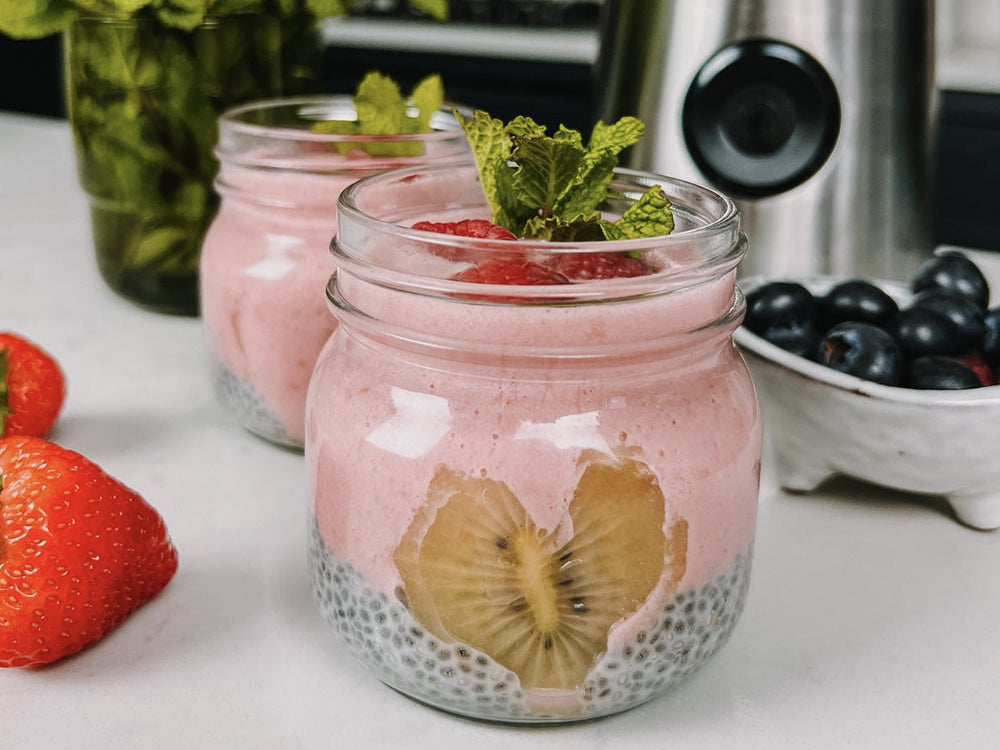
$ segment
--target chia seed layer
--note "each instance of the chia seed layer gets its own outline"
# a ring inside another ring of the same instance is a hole
[[[217,398],[226,411],[234,415],[245,429],[264,439],[282,446],[300,450],[303,446],[289,437],[285,429],[273,414],[264,401],[249,383],[235,375],[219,361],[213,358],[210,366],[212,385]]]
[[[465,644],[444,642],[425,630],[397,598],[369,588],[354,567],[331,556],[315,524],[311,526],[309,560],[314,596],[322,615],[352,653],[388,685],[420,701],[457,714],[494,721],[543,723],[592,718],[626,710],[660,695],[700,667],[725,644],[744,606],[749,582],[750,550],[737,556],[725,571],[700,589],[679,593],[662,611],[656,622],[647,630],[639,632],[633,642],[602,655],[577,693],[561,700],[523,690],[516,675],[484,653]]]

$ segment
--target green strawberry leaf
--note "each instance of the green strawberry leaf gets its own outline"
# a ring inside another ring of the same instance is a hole
[[[634,203],[625,210],[620,219],[616,222],[616,226],[621,232],[624,238],[630,239],[663,236],[672,233],[674,225],[671,203],[660,185],[653,185]]]
[[[6,348],[0,348],[0,435],[2,435],[5,427],[6,418],[13,415],[9,405],[7,380],[9,361],[9,350]]]

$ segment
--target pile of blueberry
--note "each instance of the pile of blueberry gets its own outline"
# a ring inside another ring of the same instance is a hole
[[[902,309],[889,294],[867,280],[853,279],[840,282],[823,295],[815,296],[799,283],[778,280],[760,286],[747,295],[746,327],[774,345],[842,372],[883,384],[923,389],[964,389],[996,384],[1000,371],[1000,305],[988,309],[989,287],[980,270],[967,256],[953,250],[936,255],[921,267],[911,282],[913,297]]]

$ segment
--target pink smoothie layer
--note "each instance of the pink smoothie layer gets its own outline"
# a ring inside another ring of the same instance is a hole
[[[301,445],[304,435],[304,409],[308,382],[320,350],[335,328],[335,320],[328,311],[324,289],[334,267],[328,246],[337,229],[336,204],[340,192],[355,181],[355,176],[284,173],[268,174],[231,170],[231,178],[240,195],[224,198],[223,207],[206,236],[201,263],[201,312],[209,349],[229,371],[249,384],[284,428],[289,439]],[[298,208],[277,208],[245,199],[250,196],[275,197]]]
[[[528,369],[520,360],[477,362],[453,352],[450,359],[432,358],[417,351],[400,352],[341,328],[325,348],[311,388],[306,443],[308,481],[319,529],[332,555],[356,568],[370,586],[391,595],[402,582],[391,557],[419,507],[426,501],[425,491],[438,466],[506,483],[543,530],[567,523],[567,507],[581,472],[580,457],[626,455],[648,464],[666,498],[666,528],[681,519],[689,524],[686,568],[678,590],[693,589],[710,581],[750,547],[754,534],[760,451],[760,419],[753,388],[742,359],[722,330],[711,341],[660,351],[651,358],[621,345],[663,338],[722,317],[732,304],[734,274],[696,288],[630,302],[539,308],[468,304],[390,292],[340,274],[342,295],[382,321],[466,342],[534,344],[553,350],[612,345],[620,352],[612,367],[551,362]],[[641,611],[611,632],[610,647],[629,641],[639,629],[649,626],[675,592],[661,585]]]

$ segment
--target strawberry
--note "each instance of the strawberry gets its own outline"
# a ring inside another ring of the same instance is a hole
[[[634,277],[647,275],[652,272],[645,264],[623,253],[615,252],[607,252],[587,253],[580,252],[556,255],[546,263],[548,267],[572,281]]]
[[[997,379],[990,367],[978,353],[974,352],[969,352],[957,358],[974,372],[983,386],[997,385]]]
[[[81,455],[38,438],[19,436],[0,439],[0,667],[36,666],[58,660],[102,638],[134,610],[162,590],[176,571],[177,557],[161,517],[140,496],[111,477]]]
[[[419,230],[465,237],[504,240],[516,240],[517,236],[507,229],[483,219],[467,219],[455,222],[437,222],[421,221],[414,224],[413,228]]]
[[[0,437],[12,435],[29,435],[41,437],[47,434],[56,420],[65,396],[65,379],[58,365],[50,355],[33,343],[13,333],[0,332]]]

